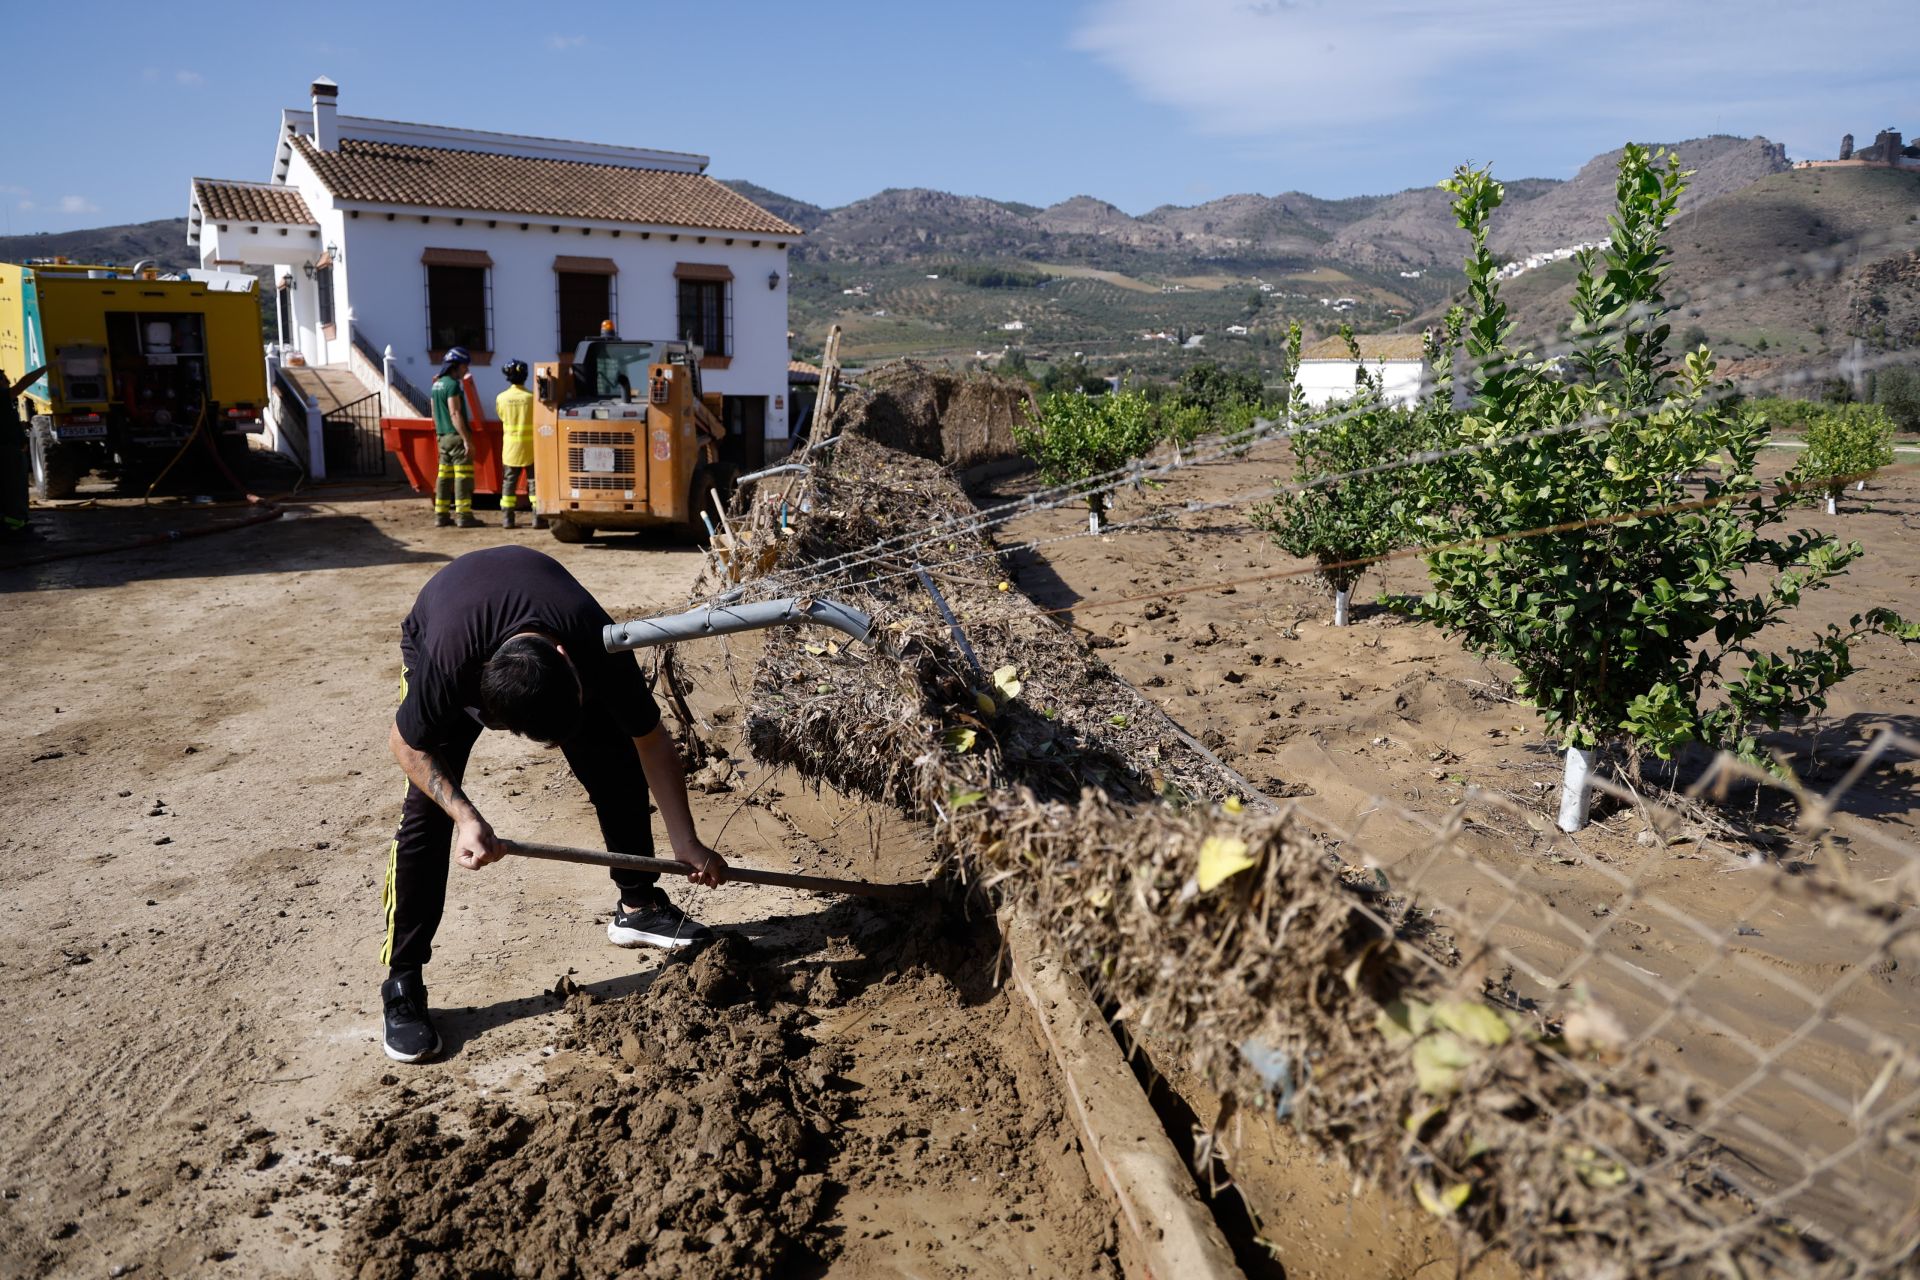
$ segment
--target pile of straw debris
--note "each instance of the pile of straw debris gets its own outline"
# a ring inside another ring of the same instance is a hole
[[[899,541],[972,507],[950,472],[852,433],[817,461],[805,484],[806,512],[782,538],[777,564],[757,593],[830,595],[876,616],[879,644],[853,647],[805,633],[771,632],[754,683],[747,735],[756,755],[841,791],[881,800],[932,822],[956,876],[1037,923],[1158,1061],[1180,1060],[1222,1093],[1221,1126],[1236,1107],[1270,1107],[1307,1137],[1458,1226],[1466,1250],[1504,1245],[1519,1263],[1561,1274],[1635,1274],[1688,1262],[1708,1268],[1738,1251],[1749,1268],[1760,1254],[1803,1261],[1805,1244],[1715,1192],[1700,1157],[1710,1144],[1685,1126],[1694,1105],[1641,1058],[1625,1061],[1603,1015],[1559,1025],[1484,992],[1371,876],[1335,860],[1290,809],[1256,815],[1236,794],[1236,777],[1003,580],[987,536],[971,529]],[[893,554],[855,555],[821,579],[808,566],[893,538]],[[975,662],[914,570],[927,569],[977,658]]]

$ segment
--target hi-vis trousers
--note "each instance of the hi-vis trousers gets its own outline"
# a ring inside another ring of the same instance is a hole
[[[457,431],[438,435],[438,467],[434,508],[436,515],[472,513],[475,467],[463,441]]]

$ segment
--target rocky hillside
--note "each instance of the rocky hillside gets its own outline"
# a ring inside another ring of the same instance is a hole
[[[152,258],[162,270],[177,270],[199,266],[197,254],[187,245],[185,217],[56,233],[0,237],[0,261],[18,263],[35,258],[66,257],[75,262],[126,265]]]
[[[1728,373],[1748,379],[1796,371],[1830,375],[1856,335],[1866,344],[1868,358],[1920,345],[1920,172],[1862,168],[1792,170],[1767,176],[1714,198],[1697,200],[1673,228],[1674,257],[1664,287],[1678,308],[1672,322],[1676,339],[1708,341]],[[1520,275],[1503,289],[1523,340],[1537,351],[1557,342],[1569,317],[1574,268],[1562,263]]]
[[[1077,196],[1047,208],[921,189],[893,189],[836,209],[822,209],[745,182],[733,182],[734,188],[810,231],[797,253],[799,260],[880,266],[925,258],[1010,258],[1128,268],[1134,255],[1188,260],[1198,268],[1210,261],[1295,268],[1327,263],[1381,272],[1458,266],[1466,241],[1453,222],[1445,194],[1430,186],[1388,195],[1329,200],[1296,192],[1232,195],[1191,207],[1164,205],[1136,218],[1090,194]],[[1495,248],[1510,257],[1596,239],[1604,234],[1618,151],[1592,159],[1573,180],[1511,178]],[[1788,167],[1782,146],[1764,139],[1715,136],[1674,144],[1695,175],[1688,203],[1710,201]]]

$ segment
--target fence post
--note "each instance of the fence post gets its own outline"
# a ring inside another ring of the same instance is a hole
[[[316,397],[304,395],[307,431],[309,476],[315,480],[325,480],[326,476],[324,417]]]
[[[387,344],[383,349],[382,360],[382,376],[383,380],[381,406],[381,416],[392,416],[391,404],[393,351],[391,344]]]

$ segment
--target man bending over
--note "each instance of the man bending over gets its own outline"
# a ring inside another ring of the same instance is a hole
[[[438,1052],[442,1043],[430,1020],[422,973],[444,908],[449,856],[471,871],[505,856],[493,829],[460,788],[469,754],[482,728],[503,730],[561,750],[596,811],[607,850],[649,856],[653,853],[648,790],[654,794],[676,858],[690,866],[694,884],[723,884],[727,863],[698,838],[688,804],[684,768],[631,653],[606,653],[601,631],[612,619],[556,560],[530,548],[502,546],[461,555],[429,579],[401,627],[402,699],[389,733],[390,750],[409,780],[401,824],[390,848],[383,899],[387,922],[382,957],[390,972],[382,987],[385,1053],[395,1061],[418,1062]],[[620,895],[607,931],[615,946],[680,948],[708,939],[712,932],[677,909],[649,873],[611,872]]]

